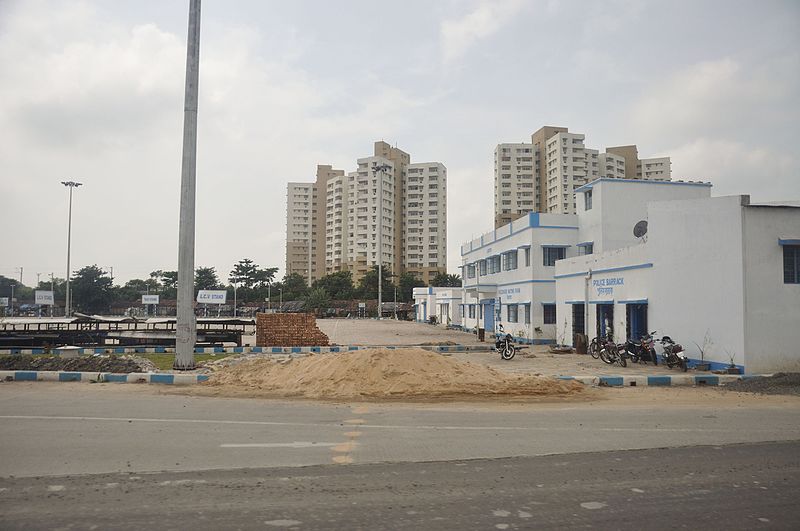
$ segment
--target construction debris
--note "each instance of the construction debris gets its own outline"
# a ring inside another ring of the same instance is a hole
[[[323,333],[316,325],[316,319],[313,314],[263,313],[258,313],[256,321],[256,345],[261,347],[268,346],[329,346],[328,336]]]

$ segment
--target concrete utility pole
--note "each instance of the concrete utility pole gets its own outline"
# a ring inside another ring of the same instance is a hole
[[[62,182],[61,183],[69,188],[69,203],[68,226],[67,266],[66,283],[66,294],[65,317],[70,317],[71,315],[70,279],[71,275],[70,266],[71,240],[71,223],[72,197],[73,189],[82,185],[82,183],[71,181]]]
[[[190,370],[195,368],[194,351],[196,340],[196,318],[194,312],[194,272],[195,226],[196,158],[199,67],[200,22],[201,0],[190,0],[185,89],[183,150],[181,181],[177,302],[176,353],[173,369]]]
[[[382,263],[383,259],[382,242],[383,230],[382,232],[383,188],[382,183],[383,179],[383,175],[386,170],[391,169],[390,165],[382,164],[373,167],[373,175],[378,176],[378,172],[380,172],[378,179],[378,200],[377,211],[378,233],[378,252],[377,256],[378,266],[378,313],[378,320],[382,319]]]

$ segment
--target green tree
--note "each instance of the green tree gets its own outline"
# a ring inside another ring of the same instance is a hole
[[[407,302],[413,302],[413,289],[416,287],[424,287],[426,284],[411,273],[404,273],[400,275],[398,291],[398,301]]]
[[[109,311],[112,298],[112,280],[104,271],[95,265],[83,267],[83,268],[75,272],[70,284],[74,308],[82,313],[99,314]]]
[[[201,267],[196,269],[195,274],[195,291],[200,290],[208,290],[219,289],[222,287],[214,267]]]
[[[177,287],[178,271],[166,271],[158,270],[151,273],[151,277],[155,273],[158,277],[162,286],[162,290],[161,294],[164,299],[173,300],[177,299]]]
[[[303,300],[308,291],[308,288],[304,277],[298,273],[293,273],[289,275],[286,275],[280,285],[273,286],[273,296],[274,298],[276,288],[283,290],[283,301],[296,300]]]
[[[378,270],[377,266],[373,266],[373,268],[366,273],[359,283],[359,296],[364,299],[377,299],[377,288]],[[393,300],[393,294],[394,286],[391,281],[391,274],[387,268],[382,268],[382,298],[384,302]]]
[[[312,284],[312,288],[323,288],[329,297],[335,300],[348,300],[353,298],[355,287],[353,281],[351,271],[339,271],[325,276],[317,280]]]
[[[314,311],[318,316],[324,314],[324,310],[328,309],[330,302],[330,297],[324,288],[319,287],[309,290],[304,300],[306,311]]]
[[[431,286],[438,287],[462,287],[462,281],[460,275],[456,274],[450,274],[439,272],[434,278],[431,282]]]
[[[229,275],[229,282],[248,289],[253,287],[257,281],[257,275],[260,267],[247,257],[235,264]]]
[[[114,288],[113,295],[115,300],[123,301],[131,303],[137,303],[141,301],[141,294],[148,292],[148,282],[142,279],[131,279],[122,286]]]

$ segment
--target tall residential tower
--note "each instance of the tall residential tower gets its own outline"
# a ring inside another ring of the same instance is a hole
[[[557,213],[574,213],[576,208],[574,190],[584,184],[600,177],[653,180],[671,180],[671,164],[670,157],[639,159],[636,145],[610,147],[603,153],[586,147],[584,134],[570,133],[566,127],[544,126],[531,135],[531,143],[505,143],[497,145],[494,155],[494,173],[495,227],[500,227],[530,212]]]
[[[409,154],[384,142],[375,142],[373,156],[357,159],[357,170],[346,173],[328,166],[318,166],[316,183],[289,183],[287,189],[287,273],[300,273],[310,282],[336,271],[351,271],[356,282],[380,260],[391,274],[398,275],[407,272],[428,283],[440,272],[446,272],[446,193],[447,169],[440,162],[412,163]],[[378,248],[379,222],[382,234],[382,250]]]

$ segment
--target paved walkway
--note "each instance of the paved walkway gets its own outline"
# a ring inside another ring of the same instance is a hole
[[[509,361],[501,360],[499,354],[492,352],[460,352],[452,354],[454,358],[478,363],[482,363],[507,372],[540,374],[547,376],[566,376],[585,377],[606,376],[663,376],[684,374],[678,368],[670,369],[663,365],[654,366],[650,363],[646,364],[634,364],[629,361],[627,367],[621,367],[617,364],[609,365],[588,355],[574,354],[555,354],[548,351],[548,346],[531,346],[518,353],[516,357]],[[713,374],[705,371],[694,371],[690,369],[687,374],[698,375],[708,375]]]

